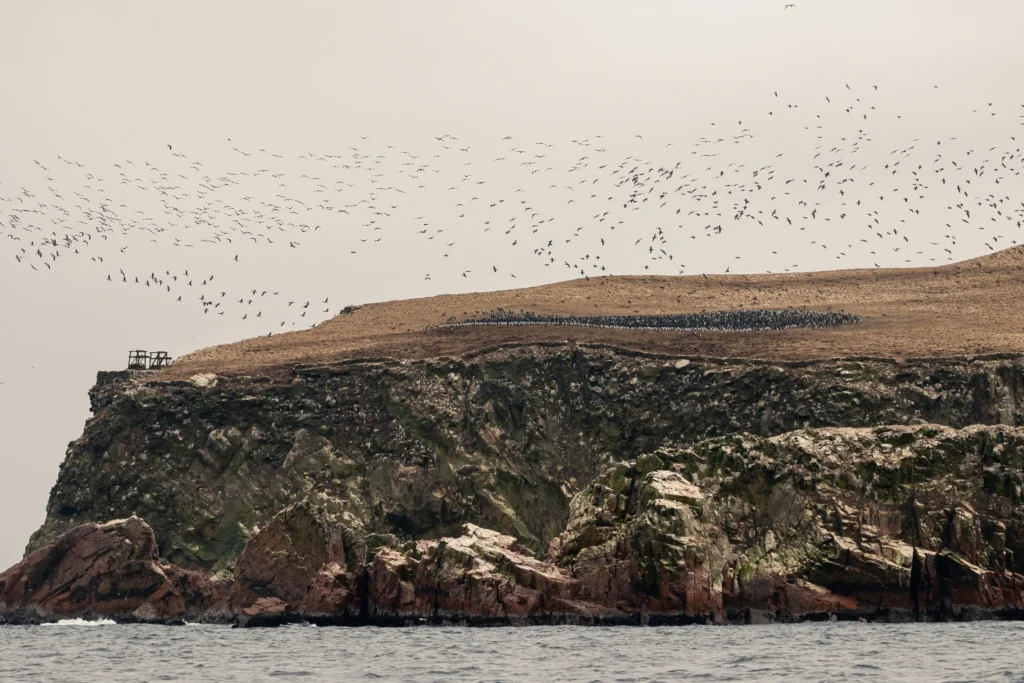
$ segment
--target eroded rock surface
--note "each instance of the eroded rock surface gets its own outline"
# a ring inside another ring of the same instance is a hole
[[[0,623],[33,623],[69,618],[113,617],[123,620],[163,623],[171,623],[206,614],[214,614],[227,594],[226,583],[217,577],[182,569],[160,558],[152,529],[142,519],[132,517],[103,524],[88,523],[75,528],[27,555],[23,560],[0,575]]]
[[[728,558],[729,544],[724,534],[713,523],[705,521],[704,509],[707,503],[701,490],[676,471],[661,469],[666,464],[656,455],[650,454],[615,467],[574,498],[567,530],[550,544],[549,556],[553,561],[566,568],[583,584],[583,597],[631,613],[640,612],[681,615],[711,619],[722,613],[721,574]]]
[[[305,597],[309,583],[326,564],[344,566],[346,559],[344,529],[321,510],[304,500],[287,508],[274,517],[247,545],[236,564],[230,602],[235,607],[246,607],[262,597],[277,597],[289,603],[296,603]],[[363,559],[352,556],[358,551],[353,548],[348,553],[354,563]]]
[[[404,551],[387,548],[377,553],[369,568],[368,593],[374,612],[388,616],[431,618],[435,620],[488,619],[507,619],[513,623],[519,618],[549,614],[576,614],[607,611],[602,605],[580,601],[581,585],[569,573],[555,566],[536,559],[511,536],[467,524],[461,536],[433,541],[417,541]]]
[[[497,350],[462,359],[352,362],[333,367],[299,369],[290,384],[254,378],[221,378],[217,381],[150,383],[129,373],[102,373],[90,395],[95,415],[69,449],[50,497],[46,521],[30,542],[30,549],[85,521],[103,522],[137,513],[154,527],[164,557],[184,567],[230,571],[249,538],[283,508],[310,496],[348,527],[364,534],[395,534],[404,540],[458,536],[463,523],[473,523],[514,536],[537,554],[566,528],[571,498],[608,467],[664,447],[686,447],[708,438],[746,433],[769,437],[804,428],[938,423],[953,427],[1024,423],[1024,363],[1018,358],[897,362],[867,359],[778,364],[697,359],[691,362],[601,348],[534,346]]]
[[[350,609],[353,595],[351,581],[352,572],[365,561],[365,541],[349,532],[325,511],[304,500],[283,510],[272,519],[268,525],[251,539],[238,559],[229,601],[231,609],[248,617],[262,616],[295,611],[336,613]]]
[[[906,361],[855,359],[782,364],[667,358],[603,348],[535,346],[492,350],[469,358],[407,362],[371,360],[298,370],[290,384],[249,377],[154,383],[129,373],[105,373],[90,395],[95,415],[69,450],[29,557],[3,576],[50,563],[35,554],[136,512],[153,527],[145,553],[185,600],[184,613],[230,614],[241,623],[274,623],[306,617],[328,623],[500,622],[659,623],[786,620],[807,618],[950,619],[1022,615],[1024,456],[1024,361],[1016,357]],[[188,600],[180,577],[210,577],[234,572],[229,596],[214,609],[208,598]],[[42,605],[71,613],[71,596],[32,589],[6,605]],[[127,560],[84,562],[86,575],[126,571]],[[109,591],[86,590],[72,604],[110,606]],[[163,619],[183,612],[166,600],[153,612]],[[133,614],[144,602],[119,605],[114,612]]]

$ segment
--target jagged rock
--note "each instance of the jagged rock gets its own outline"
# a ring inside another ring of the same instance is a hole
[[[283,624],[289,622],[288,605],[280,599],[275,597],[260,597],[247,606],[236,612],[234,623],[235,627],[271,626]]]
[[[566,568],[583,584],[582,597],[627,612],[640,611],[696,617],[710,617],[722,611],[720,580],[729,543],[718,529],[700,520],[705,495],[678,472],[654,469],[665,465],[660,457],[642,457],[635,463],[623,463],[599,478],[573,499],[567,531],[551,542],[548,559]]]
[[[1011,357],[890,362],[871,358],[783,363],[674,359],[605,348],[548,345],[489,350],[466,358],[403,362],[378,359],[296,369],[289,380],[219,376],[202,387],[192,382],[154,382],[136,373],[103,373],[89,396],[96,414],[71,446],[27,559],[4,575],[46,574],[70,552],[61,534],[76,538],[137,510],[155,529],[142,566],[104,550],[94,571],[130,577],[158,598],[116,604],[107,588],[18,590],[4,609],[108,609],[126,618],[163,619],[176,613],[234,614],[240,624],[272,624],[306,617],[326,623],[537,622],[552,615],[587,623],[760,622],[809,618],[956,619],[1018,614],[1024,602],[1024,427],[1024,381],[1024,359]],[[211,600],[225,585],[189,572],[235,571],[230,603]]]
[[[373,610],[379,614],[415,617],[459,619],[476,616],[504,619],[549,613],[567,614],[608,611],[599,605],[577,600],[581,584],[561,569],[533,558],[510,536],[468,524],[460,537],[416,542],[404,553],[389,548],[379,551],[369,567],[368,595]]]
[[[1024,431],[1005,427],[956,430],[926,424],[918,427],[800,430],[771,438],[744,435],[707,440],[689,449],[664,449],[609,469],[573,499],[567,530],[550,544],[549,558],[584,583],[583,599],[598,595],[620,609],[699,614],[706,612],[758,613],[771,620],[841,611],[913,618],[946,618],[969,611],[992,614],[1024,605],[1022,568],[1015,549],[1024,541],[1024,521],[1017,492],[1024,473]],[[983,482],[1000,481],[998,489]]]
[[[334,561],[320,569],[311,581],[306,594],[298,605],[297,611],[305,615],[336,615],[355,616],[359,611],[361,594],[359,584],[354,573]],[[359,569],[359,574],[366,570]]]
[[[900,365],[876,358],[784,363],[681,359],[588,346],[535,345],[486,351],[466,358],[443,358],[410,362],[371,360],[297,369],[289,380],[220,376],[202,386],[187,381],[159,382],[138,373],[101,373],[90,395],[95,415],[70,447],[48,504],[46,521],[30,542],[30,550],[85,521],[101,522],[137,513],[152,523],[165,558],[183,567],[230,571],[249,538],[279,510],[310,495],[324,502],[347,527],[362,534],[391,533],[408,540],[456,536],[467,521],[511,535],[538,554],[566,528],[571,498],[609,466],[670,446],[687,447],[707,438],[746,433],[768,437],[808,428],[939,422],[954,427],[1023,423],[1024,361],[1014,357],[912,361]],[[1021,496],[1021,484],[982,466],[985,487]]]
[[[1018,609],[1024,604],[1024,575],[1007,571],[997,571],[975,565],[952,551],[944,550],[937,553],[923,551],[920,556],[921,581],[911,588],[911,597],[941,618],[953,619],[970,618],[990,618],[996,613]]]
[[[103,524],[88,523],[75,528],[27,555],[23,560],[0,575],[0,623],[16,623],[50,621],[62,618],[105,616],[138,621],[166,623],[213,611],[226,596],[227,588],[224,582],[197,572],[184,570],[160,559],[153,530],[139,517],[132,517]]]
[[[325,511],[307,500],[303,500],[278,513],[267,526],[251,539],[238,559],[229,603],[233,609],[243,610],[257,603],[265,610],[270,603],[262,599],[271,597],[290,609],[306,598],[311,584],[326,565],[343,567],[346,560],[346,552],[343,527],[335,522]]]

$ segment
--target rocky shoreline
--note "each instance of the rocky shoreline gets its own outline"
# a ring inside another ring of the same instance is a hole
[[[203,375],[186,382],[157,382],[139,373],[102,373],[90,394],[94,415],[69,450],[50,499],[47,519],[21,562],[0,575],[0,623],[36,623],[74,617],[168,624],[200,621],[250,627],[305,621],[321,625],[748,624],[838,619],[894,622],[1024,618],[1024,360],[1016,356],[917,360],[843,359],[789,364],[662,357],[601,347],[537,345],[486,350],[471,357],[406,362],[373,359],[297,370],[289,382]]]

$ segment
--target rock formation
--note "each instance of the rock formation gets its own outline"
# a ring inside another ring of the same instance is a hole
[[[864,358],[783,363],[676,358],[579,345],[534,345],[494,349],[460,358],[413,361],[366,360],[297,369],[291,381],[210,375],[165,383],[129,373],[102,373],[91,395],[94,416],[68,450],[41,529],[31,539],[27,558],[0,577],[0,611],[9,622],[90,613],[168,621],[200,616],[254,625],[305,619],[321,623],[630,623],[755,622],[817,618],[940,619],[1019,617],[1024,601],[1024,428],[1024,359],[1014,356],[894,361]],[[116,602],[104,580],[143,584],[128,602]],[[92,550],[95,539],[127,539],[134,550]],[[81,576],[73,586],[53,573],[69,562]]]
[[[62,618],[116,617],[121,620],[162,623],[173,623],[210,613],[226,598],[227,588],[224,582],[200,572],[184,570],[160,558],[152,529],[142,519],[132,517],[103,524],[88,523],[78,526],[29,554],[19,563],[0,575],[0,623],[31,623]]]

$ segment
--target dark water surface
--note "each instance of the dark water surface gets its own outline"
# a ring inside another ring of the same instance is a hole
[[[274,629],[235,630],[218,626],[87,625],[72,623],[32,627],[0,627],[0,681],[432,681],[681,681],[1024,681],[1024,623],[992,623],[886,625],[842,623],[741,627],[590,628],[584,627],[468,628],[321,628],[297,626]]]

